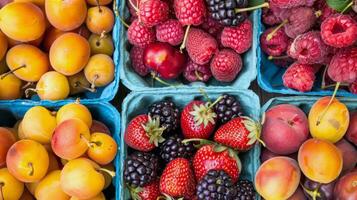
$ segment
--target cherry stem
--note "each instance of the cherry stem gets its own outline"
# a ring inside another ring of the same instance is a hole
[[[5,73],[0,76],[0,79],[4,79],[7,75],[11,74],[16,71],[25,67],[26,67],[26,65],[22,65],[12,70]]]
[[[334,87],[337,85],[335,84],[331,84],[329,85],[323,85],[322,84],[321,89],[325,89],[329,88]],[[348,85],[349,84],[341,83],[340,86],[344,86],[347,87]]]
[[[281,24],[276,27],[275,27],[273,31],[267,35],[266,40],[269,41],[272,39],[279,29],[283,27],[283,26],[289,22],[288,19],[285,19]]]
[[[98,168],[98,170],[104,172],[108,174],[112,177],[115,177],[116,175],[117,174],[113,171],[103,168]]]
[[[212,103],[209,97],[208,96],[208,95],[203,88],[199,88],[199,92],[203,95],[210,104]]]
[[[195,70],[195,75],[198,80],[203,81],[203,77],[201,76],[197,70]]]
[[[322,11],[320,10],[319,10],[314,13],[316,17],[317,18],[318,18],[322,15]]]
[[[153,72],[151,73],[153,80],[155,80],[159,82],[164,85],[172,87],[176,87],[181,85],[182,84],[178,84],[174,85],[167,82],[163,80],[158,77],[157,76],[155,72]]]
[[[185,50],[185,46],[186,44],[187,38],[189,31],[191,25],[188,25],[186,28],[186,29],[183,41],[180,47],[180,50],[181,54],[184,48]]]
[[[28,175],[31,176],[33,176],[34,172],[34,168],[32,163],[30,163],[32,162],[28,163],[28,167],[30,167],[30,171]]]
[[[101,5],[100,7],[99,0],[96,0],[96,3],[100,13],[102,12]]]
[[[93,88],[89,88],[82,85],[80,81],[76,81],[78,82],[75,82],[75,86],[73,87],[78,87],[83,88],[83,89],[91,92],[93,93],[97,92],[96,91],[95,87],[93,90]]]
[[[209,144],[213,144],[215,143],[209,140],[198,138],[192,138],[190,139],[186,139],[182,140],[182,143],[197,142],[203,142]]]
[[[85,138],[83,134],[80,134],[80,138],[86,143],[89,148],[93,148],[93,144],[86,138]]]
[[[342,10],[341,14],[343,14],[353,5],[354,1],[352,1]]]
[[[136,5],[133,5],[135,4],[131,1],[133,0],[129,0],[129,2],[136,12],[137,14],[139,11],[138,6]],[[138,4],[138,1],[140,0],[137,0],[137,4]]]
[[[91,89],[96,91],[95,81],[99,79],[99,75],[97,74],[96,74],[93,79],[91,83],[90,89],[91,87]]]
[[[286,59],[290,57],[286,55],[284,56],[270,56],[269,55],[268,60],[275,60]]]
[[[269,3],[267,2],[264,3],[256,6],[245,8],[237,8],[235,9],[235,13],[239,13],[249,11],[255,10],[261,8],[269,8]]]
[[[30,91],[36,93],[37,93],[38,90],[33,88],[27,88],[25,91],[25,97],[28,98],[30,97],[30,93],[29,95]]]
[[[22,90],[28,88],[26,87],[31,87],[29,86],[33,85],[34,82],[28,82],[23,86],[22,86],[21,90],[22,88]]]
[[[317,127],[321,122],[324,116],[327,112],[336,95],[337,92],[340,85],[340,82],[337,82],[332,96],[328,104],[325,108],[322,113],[318,118],[316,124]]]

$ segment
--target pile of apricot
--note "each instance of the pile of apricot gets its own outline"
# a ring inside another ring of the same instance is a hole
[[[63,106],[57,111],[51,111],[44,107],[40,106],[35,106],[29,109],[22,118],[11,128],[0,126],[0,199],[9,200],[27,199],[50,200],[79,200],[83,199],[100,200],[106,200],[102,191],[110,186],[112,179],[115,175],[114,168],[112,162],[116,155],[118,147],[109,130],[104,124],[93,119],[91,113],[87,107],[77,101]]]
[[[64,1],[50,0],[14,0],[3,6],[0,10],[0,100],[7,100],[28,97],[37,94],[41,100],[59,100],[87,91],[95,92],[97,87],[103,87],[113,81],[115,68],[112,58],[114,46],[111,34],[115,21],[114,13],[109,7],[113,0],[68,0]]]

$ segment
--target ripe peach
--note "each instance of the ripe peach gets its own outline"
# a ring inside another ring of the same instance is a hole
[[[25,114],[23,119],[21,123],[21,128],[24,133],[25,137],[28,139],[34,140],[43,144],[47,144],[50,143],[52,136],[54,129],[55,131],[56,125],[56,119],[54,115],[48,110],[44,107],[40,106],[35,106],[31,108],[25,113]]]
[[[18,41],[25,42],[32,41],[37,39],[41,37],[45,31],[46,27],[45,18],[44,14],[40,8],[35,5],[31,3],[25,2],[12,2],[3,7],[0,12],[0,28],[4,34],[13,39]],[[31,16],[31,18],[28,17]]]
[[[340,174],[343,166],[343,159],[342,155],[340,151],[336,146],[331,143],[327,141],[313,138],[306,141],[300,148],[298,154],[298,159],[299,165],[302,171],[306,177],[312,180],[317,182],[326,184],[331,182],[335,180]]]
[[[92,84],[92,88],[105,86],[106,85],[113,81],[114,77],[114,71],[115,71],[114,67],[114,63],[112,59],[112,58],[107,55],[103,54],[97,54],[93,56],[92,56],[87,64],[84,69],[84,73],[86,77],[87,80]]]
[[[109,128],[103,123],[99,121],[95,120],[92,121],[92,126],[90,127],[90,131],[91,133],[98,132],[105,133],[109,135],[111,135]]]
[[[342,171],[343,173],[351,170],[356,167],[357,161],[357,151],[355,147],[347,141],[344,139],[341,140],[335,144],[337,148],[341,151],[343,158],[343,167]]]
[[[255,179],[255,186],[257,191],[263,198],[268,199],[288,199],[296,190],[298,188],[301,175],[298,165],[296,161],[288,157],[275,157],[266,161],[261,165],[256,174]]]
[[[103,193],[100,193],[100,194],[92,198],[88,199],[85,200],[106,200],[106,199]],[[71,199],[69,200],[82,200],[75,197],[71,197]]]
[[[24,190],[24,184],[16,179],[13,175],[10,174],[7,168],[4,168],[0,169],[0,199],[5,200],[16,200],[20,198]]]
[[[88,28],[91,32],[96,34],[109,33],[113,28],[115,20],[113,11],[107,7],[103,6],[95,6],[97,7],[92,7],[88,9],[88,12],[86,20],[86,24]]]
[[[48,19],[51,24],[52,25],[58,29],[64,31],[69,31],[78,28],[85,20],[87,13],[87,8],[85,0],[58,1],[52,1],[46,1],[45,3],[45,7],[46,15]]]
[[[54,41],[59,37],[66,33],[65,31],[61,31],[61,30],[55,28],[55,27],[51,27],[46,31],[45,36],[43,42],[43,44],[44,50],[48,52]]]
[[[76,118],[81,120],[89,127],[91,127],[92,123],[92,117],[90,112],[87,107],[82,104],[81,105],[78,98],[74,103],[70,103],[63,106],[59,109],[56,116],[57,124],[59,124],[66,120]]]
[[[29,90],[33,90],[37,93],[41,100],[60,100],[64,99],[68,97],[70,91],[69,87],[69,83],[67,77],[55,71],[49,71],[43,75],[39,81],[36,86],[36,89],[27,89]]]
[[[336,184],[334,190],[334,199],[337,200],[353,200],[357,199],[357,172],[350,172],[339,179],[339,180]]]
[[[91,53],[92,55],[99,54],[105,54],[109,56],[112,56],[114,51],[114,46],[113,41],[111,36],[107,34],[100,35],[94,34],[92,34],[89,38],[89,42],[91,49]]]
[[[16,139],[12,132],[6,128],[2,127],[0,127],[0,164],[0,168],[4,167],[6,163],[6,155],[9,149],[16,141]]]
[[[96,91],[90,88],[90,84],[85,77],[84,72],[82,71],[74,75],[68,77],[69,84],[70,88],[70,94],[72,95],[81,93],[87,91],[94,92]]]
[[[31,140],[21,140],[12,145],[7,154],[6,163],[10,173],[14,176],[19,180],[23,182],[35,182],[40,180],[46,175],[49,164],[49,159],[48,154],[45,148],[39,143],[35,141]]]
[[[68,76],[73,75],[79,72],[84,68],[88,61],[90,56],[90,47],[88,41],[83,37],[78,34],[74,33],[66,33],[61,36],[55,40],[50,49],[49,55],[51,66],[57,71],[63,74]]]
[[[36,188],[35,192],[35,196],[37,200],[48,200],[52,199],[61,200],[69,200],[70,196],[63,192],[60,182],[61,172],[60,170],[55,170],[48,174],[45,178],[41,180]]]
[[[57,126],[53,135],[52,140],[52,148],[55,154],[61,158],[65,159],[70,160],[77,158],[84,154],[87,150],[89,145],[90,134],[88,126],[81,120],[75,118],[64,121]]]
[[[65,193],[71,196],[81,199],[88,199],[92,198],[96,196],[103,190],[105,182],[104,175],[100,172],[97,171],[101,169],[97,164],[90,160],[85,158],[77,158],[79,159],[70,160],[64,167],[61,173],[61,177],[60,179],[62,188]]]
[[[6,36],[0,31],[0,60],[2,60],[2,59],[6,53],[8,46],[8,44]]]
[[[316,101],[312,107],[309,113],[308,120],[309,118],[309,126],[311,135],[315,138],[327,140],[334,143],[340,140],[345,134],[348,128],[349,124],[349,112],[345,104],[342,103],[335,98],[333,100],[330,106],[328,108],[328,104],[331,98],[332,97],[323,97]]]
[[[117,152],[117,148],[118,148],[116,143],[112,137],[104,133],[92,133],[90,140],[90,146],[88,149],[87,153],[89,157],[90,158],[94,161],[101,165],[105,165],[108,164],[113,161]]]
[[[22,81],[14,75],[12,74],[2,74],[4,75],[0,75],[0,100],[11,100],[20,98],[22,94],[21,89],[22,85]]]
[[[111,3],[113,1],[111,0],[87,0],[87,3],[90,5],[95,6],[99,5],[101,6],[103,5],[107,5]]]

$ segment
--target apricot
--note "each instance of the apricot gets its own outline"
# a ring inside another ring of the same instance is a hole
[[[345,104],[342,103],[335,98],[333,100],[330,106],[327,106],[331,98],[329,97],[323,97],[315,102],[310,111],[308,116],[310,132],[313,137],[315,138],[327,140],[334,143],[340,140],[345,134],[348,128],[349,124],[349,118],[350,120],[349,112]]]
[[[0,168],[4,167],[6,163],[6,155],[9,149],[16,141],[16,139],[11,131],[6,128],[2,127],[0,127],[0,163]]]
[[[28,2],[33,3],[38,6],[40,7],[44,7],[45,3],[45,0],[14,0],[14,2]]]
[[[22,42],[26,42],[35,40],[41,37],[45,31],[46,27],[45,16],[41,9],[35,5],[31,3],[27,2],[12,2],[3,7],[0,11],[0,28],[4,34],[13,39]]]
[[[105,133],[109,135],[111,135],[109,128],[103,123],[99,121],[95,120],[92,121],[92,126],[90,127],[90,131],[91,133],[98,132]]]
[[[67,77],[55,71],[51,71],[46,73],[45,73],[38,82],[34,91],[37,92],[38,96],[43,100],[61,100],[67,98],[70,92],[69,83]]]
[[[48,154],[45,148],[39,143],[35,141],[31,140],[20,140],[11,146],[7,154],[6,163],[10,173],[20,181],[28,183],[32,182],[36,182],[42,179],[46,174],[48,169],[49,163],[49,159]]]
[[[98,35],[96,34],[92,34],[89,38],[89,42],[91,49],[91,53],[92,55],[99,54],[105,54],[109,56],[112,56],[114,51],[114,46],[113,41],[111,36],[107,34]]]
[[[45,178],[41,180],[36,188],[35,192],[35,196],[37,200],[47,200],[51,199],[62,200],[69,200],[70,198],[67,194],[63,192],[60,182],[61,172],[60,170],[55,170],[48,174]]]
[[[103,193],[100,193],[100,194],[92,198],[88,199],[85,200],[106,200],[106,199]],[[69,200],[82,200],[75,197],[71,197],[71,199]]]
[[[118,148],[116,143],[112,137],[104,133],[100,133],[96,132],[98,133],[93,133],[90,138],[90,147],[87,152],[88,156],[94,161],[101,165],[105,165],[108,164],[113,161],[117,152],[117,148]]]
[[[274,157],[264,162],[259,168],[256,174],[255,179],[255,186],[257,191],[263,198],[268,199],[280,200],[281,199],[288,199],[295,192],[299,185],[301,174],[298,165],[296,161],[288,157]]]
[[[87,91],[94,92],[96,91],[90,88],[90,84],[87,80],[85,76],[83,71],[80,72],[74,75],[68,77],[68,79],[70,87],[70,94],[73,95],[81,93]]]
[[[24,190],[24,184],[16,179],[13,175],[10,174],[7,168],[4,168],[0,169],[0,199],[5,200],[16,200],[20,198]]]
[[[51,27],[46,31],[45,36],[43,42],[43,46],[44,50],[48,52],[50,49],[50,48],[56,39],[66,33],[65,31],[61,31],[61,30],[54,28],[56,27]]]
[[[22,94],[21,89],[22,85],[22,81],[14,75],[12,74],[3,74],[1,75],[0,76],[0,100],[11,100],[20,98]]]
[[[86,24],[89,30],[93,33],[100,34],[105,33],[109,33],[113,28],[115,20],[113,11],[107,7],[103,6],[95,6],[97,7],[92,7],[88,9],[88,12],[86,20]]]
[[[338,148],[330,142],[323,140],[312,138],[314,139],[310,139],[303,143],[299,150],[298,155],[298,159],[299,165],[301,170],[307,178],[317,182],[326,184],[331,182],[335,180],[340,174],[342,170],[343,164],[343,159],[342,154]]]
[[[89,199],[94,197],[98,195],[103,190],[105,182],[104,175],[100,172],[97,171],[101,169],[97,164],[90,160],[85,158],[77,158],[79,159],[70,160],[64,167],[61,173],[61,177],[60,179],[62,188],[65,193],[73,197],[80,199]]]
[[[88,41],[83,37],[78,34],[74,33],[66,33],[61,36],[55,40],[50,49],[49,55],[51,66],[57,71],[63,74],[68,76],[73,75],[79,72],[84,68],[88,61],[90,56],[90,47]]]
[[[58,29],[64,31],[69,31],[78,28],[85,20],[87,13],[87,8],[85,0],[78,0],[58,1],[53,0],[51,1],[46,1],[45,3],[45,7],[46,15],[48,19],[51,24],[52,25]]]
[[[105,86],[106,85],[113,81],[114,77],[114,63],[112,59],[112,58],[107,55],[103,54],[97,54],[93,56],[92,56],[84,69],[84,73],[86,77],[87,80],[92,84],[92,88]]]
[[[17,77],[25,81],[30,82],[34,82],[39,81],[42,75],[46,73],[49,69],[49,63],[48,56],[38,48],[34,46],[26,44],[21,44],[14,47],[9,50],[6,56],[6,61],[9,68]]]
[[[25,113],[25,114],[23,119],[21,123],[21,128],[25,135],[26,139],[31,139],[43,144],[47,144],[51,142],[52,135],[56,127],[56,118],[51,111],[50,111],[44,107],[40,106],[35,106],[31,108]]]
[[[87,0],[87,3],[90,5],[95,6],[99,5],[101,6],[103,5],[107,5],[111,3],[113,1],[111,0]]]
[[[0,60],[2,60],[2,59],[5,55],[8,48],[8,44],[6,36],[0,31]]]
[[[90,134],[88,126],[80,119],[72,118],[74,119],[69,119],[59,124],[55,130],[53,135],[51,145],[52,143],[52,148],[55,154],[61,158],[68,160],[71,160],[79,157],[84,154],[87,150],[89,145],[88,142],[90,138]]]
[[[66,120],[76,118],[81,120],[89,127],[91,127],[92,123],[92,117],[90,112],[87,107],[82,104],[81,105],[78,99],[73,103],[69,103],[61,107],[58,111],[56,116],[57,124],[59,124]]]

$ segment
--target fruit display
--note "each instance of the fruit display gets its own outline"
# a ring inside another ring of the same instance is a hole
[[[0,127],[0,199],[9,200],[30,199],[45,200],[54,199],[59,200],[82,199],[96,199],[101,200],[110,199],[114,196],[112,192],[114,188],[111,182],[117,174],[113,164],[119,148],[117,142],[119,127],[117,127],[119,116],[116,110],[105,103],[100,104],[88,103],[82,104],[78,101],[74,101],[47,107],[42,105],[33,106],[32,104],[20,105],[16,108],[7,108],[16,119],[8,122],[14,125],[10,127]],[[0,110],[6,109],[7,105],[3,102],[0,106]],[[116,119],[106,119],[109,115]],[[5,121],[0,121],[1,126]]]
[[[255,187],[258,193],[265,199],[304,199],[347,200],[356,198],[357,190],[356,185],[351,182],[357,180],[354,173],[356,169],[357,161],[357,151],[356,146],[347,134],[347,130],[352,131],[355,124],[350,121],[350,112],[352,118],[354,111],[357,107],[355,100],[335,99],[330,107],[325,108],[328,102],[331,97],[315,97],[291,98],[275,98],[264,106],[262,110],[265,112],[264,122],[262,126],[262,139],[266,146],[262,149],[261,160],[262,163],[255,176]]]
[[[99,1],[81,0],[60,1],[44,0],[36,1],[26,0],[15,0],[13,1],[1,1],[0,8],[0,100],[10,100],[26,98],[34,100],[49,100],[53,101],[66,99],[69,97],[102,98],[102,91],[104,87],[110,85],[114,81],[117,70],[113,59],[114,49],[114,41],[118,38],[112,38],[115,21],[115,15],[111,7],[116,8],[116,3],[109,0],[103,4]],[[115,83],[113,90],[116,91],[118,83]]]
[[[259,147],[261,125],[256,119],[259,114],[259,105],[257,104],[252,107],[247,107],[258,100],[251,94],[247,95],[233,90],[228,90],[220,92],[208,89],[203,91],[203,95],[199,93],[182,92],[180,97],[175,95],[175,91],[168,90],[161,94],[152,95],[154,92],[134,93],[124,100],[123,108],[122,141],[126,146],[121,152],[121,160],[123,187],[120,192],[120,199],[155,199],[159,198],[190,199],[226,199],[230,200],[241,199],[258,199],[253,182],[254,174],[259,165],[258,160],[254,158],[255,152]]]

